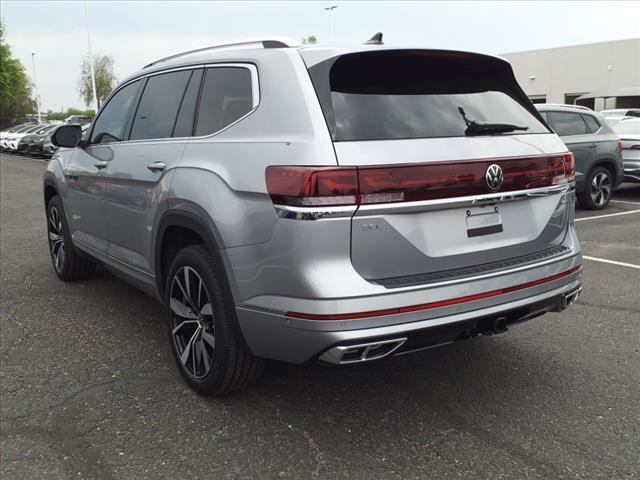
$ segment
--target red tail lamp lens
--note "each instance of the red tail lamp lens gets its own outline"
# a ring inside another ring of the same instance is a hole
[[[275,166],[269,166],[266,172],[267,189],[274,203],[295,206],[325,206],[352,205],[356,204],[358,189],[357,170],[354,168]]]
[[[563,156],[564,167],[565,179],[566,179],[564,183],[572,183],[575,179],[575,158],[573,153],[569,152]]]
[[[324,206],[359,205],[443,199],[538,188],[572,182],[575,175],[575,164],[572,152],[559,155],[449,162],[435,162],[427,164],[371,167],[324,167],[272,166],[267,168],[266,175],[267,190],[275,204],[305,207]],[[488,167],[495,163],[502,168],[503,180],[501,187],[495,191],[488,188],[485,178]]]

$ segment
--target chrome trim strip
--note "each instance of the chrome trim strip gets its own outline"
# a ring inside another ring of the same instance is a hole
[[[453,208],[460,208],[500,203],[559,194],[563,194],[576,188],[574,184],[563,184],[549,187],[509,192],[423,201],[390,203],[365,205],[300,207],[281,205],[274,205],[278,217],[283,218],[301,220],[317,220],[323,218],[347,217],[353,215],[358,216],[394,213],[406,213],[439,210]]]
[[[278,217],[280,218],[300,220],[316,220],[324,218],[330,218],[351,217],[356,211],[358,206],[339,206],[317,207],[299,207],[280,205],[274,205]]]
[[[548,187],[508,192],[496,193],[464,197],[420,201],[412,202],[375,204],[369,205],[361,205],[357,211],[356,216],[395,213],[406,213],[468,207],[522,200],[528,198],[541,197],[565,193],[574,188],[574,184],[564,184]]]

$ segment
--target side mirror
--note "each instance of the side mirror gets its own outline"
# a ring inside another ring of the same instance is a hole
[[[82,139],[82,131],[80,125],[63,125],[55,130],[55,131],[51,137],[52,144],[58,147],[70,148],[74,148],[78,146]]]

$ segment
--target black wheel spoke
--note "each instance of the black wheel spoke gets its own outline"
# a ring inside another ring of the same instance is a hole
[[[204,378],[211,370],[215,353],[215,341],[212,304],[205,284],[196,270],[188,266],[183,266],[176,271],[173,277],[170,289],[169,308],[171,319],[173,341],[179,355],[182,366],[193,376],[197,378]]]
[[[194,313],[192,309],[186,305],[175,298],[170,298],[170,307],[173,312],[180,317],[188,319],[197,320],[198,317],[196,313]]]
[[[64,235],[61,215],[55,206],[52,206],[49,211],[48,220],[48,233],[51,255],[55,269],[60,273],[64,268],[66,256],[64,241]]]

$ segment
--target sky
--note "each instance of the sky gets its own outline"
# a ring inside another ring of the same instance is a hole
[[[603,2],[455,1],[412,2],[330,1],[232,2],[142,1],[134,2],[89,0],[87,5],[93,53],[113,55],[117,79],[123,79],[153,60],[178,52],[227,41],[262,36],[287,36],[297,40],[314,34],[321,44],[357,44],[367,40],[376,32],[382,31],[386,45],[468,50],[496,54],[630,38],[640,37],[640,1]],[[81,64],[88,51],[84,1],[19,1],[3,0],[0,15],[5,23],[7,38],[15,57],[19,58],[32,77],[32,55],[35,51],[37,83],[42,111],[85,107],[76,90]],[[324,8],[333,5],[334,38],[331,39],[330,15]]]

